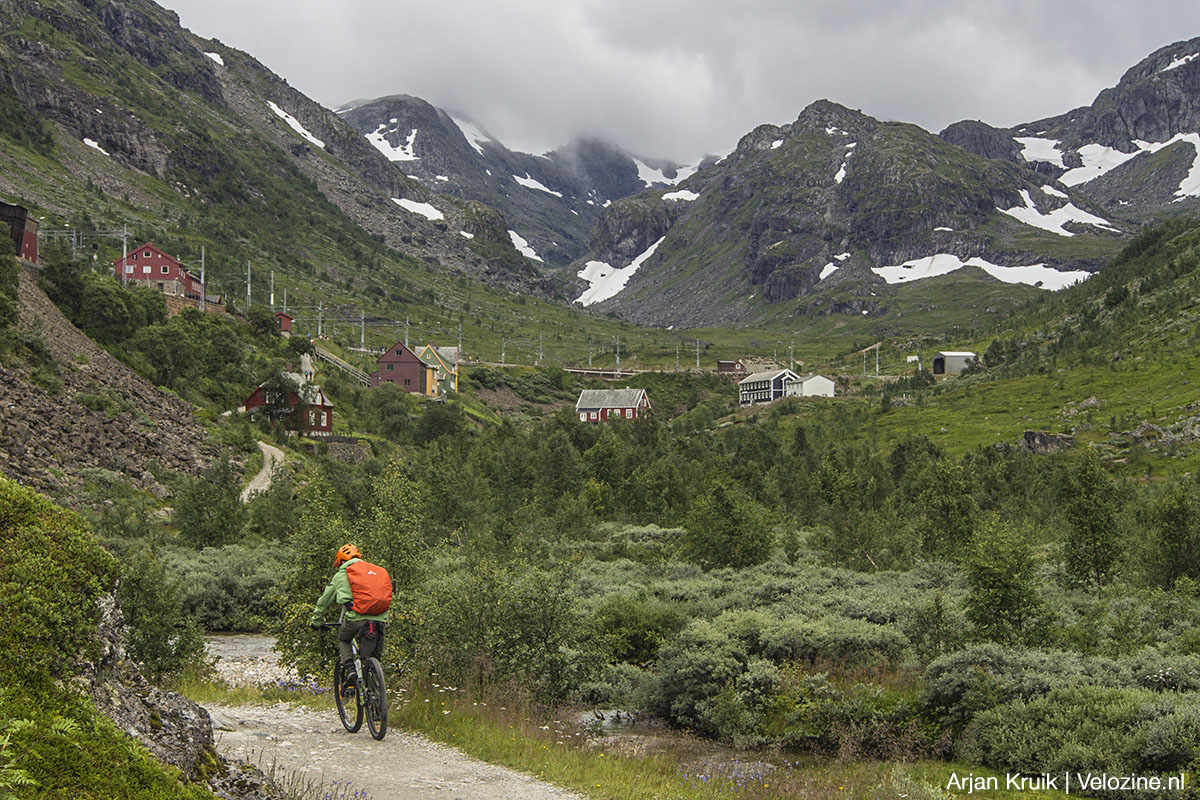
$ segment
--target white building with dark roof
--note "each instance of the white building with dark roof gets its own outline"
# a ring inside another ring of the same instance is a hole
[[[759,372],[747,376],[738,383],[740,404],[744,406],[759,403],[768,403],[785,396],[787,383],[800,380],[798,375],[791,370],[786,368],[765,372]]]

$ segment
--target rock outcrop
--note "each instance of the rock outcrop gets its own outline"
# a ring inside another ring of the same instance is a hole
[[[1050,432],[1029,430],[1024,432],[1023,445],[1036,455],[1042,455],[1059,452],[1073,446],[1075,442],[1075,436],[1068,434],[1061,434]]]
[[[228,800],[280,800],[287,796],[261,770],[247,763],[227,761],[218,754],[215,746],[212,719],[204,708],[179,694],[157,688],[148,683],[127,656],[122,645],[122,618],[116,595],[110,595],[102,601],[99,631],[100,650],[95,659],[82,663],[80,673],[75,679],[77,690],[89,696],[99,711],[112,720],[120,730],[140,742],[159,760],[176,768],[190,781],[204,784],[218,797]]]

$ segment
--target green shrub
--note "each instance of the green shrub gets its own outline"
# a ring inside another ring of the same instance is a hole
[[[114,588],[118,567],[76,514],[54,506],[48,500],[0,476],[0,596],[5,598],[4,624],[0,625],[0,675],[30,681],[68,677],[76,660],[93,654],[97,641],[96,629],[100,616],[99,602]]]
[[[663,642],[679,631],[687,619],[678,604],[628,593],[609,595],[593,612],[591,626],[596,636],[608,644],[610,655],[613,660],[643,666],[653,660]]]
[[[204,642],[195,617],[187,614],[181,603],[181,592],[178,578],[179,572],[166,570],[154,552],[137,546],[130,548],[130,554],[123,560],[119,594],[125,626],[127,653],[139,665],[148,678],[157,682],[201,661],[204,654]]]
[[[261,631],[267,629],[280,612],[279,585],[285,571],[287,556],[277,544],[264,542],[255,544],[233,544],[196,551],[184,548],[174,548],[164,551],[163,561],[170,573],[180,577],[178,583],[179,602],[184,614],[201,628],[208,631]]]
[[[1163,695],[1145,690],[1081,686],[1056,689],[1040,697],[1009,702],[979,713],[969,737],[960,747],[962,757],[1002,770],[1027,773],[1102,772],[1119,775],[1176,773],[1195,767],[1200,753],[1200,698],[1190,694]]]

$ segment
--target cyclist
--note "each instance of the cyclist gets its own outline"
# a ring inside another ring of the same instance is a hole
[[[317,602],[311,621],[311,626],[318,630],[329,608],[335,604],[341,606],[342,610],[337,635],[340,658],[345,668],[342,673],[352,679],[354,674],[351,641],[360,634],[365,626],[370,626],[360,643],[360,654],[363,660],[374,654],[377,659],[382,653],[384,620],[388,614],[365,615],[355,612],[351,607],[353,595],[346,569],[349,565],[362,560],[360,551],[354,544],[348,543],[339,548],[335,556],[335,571],[329,583]]]

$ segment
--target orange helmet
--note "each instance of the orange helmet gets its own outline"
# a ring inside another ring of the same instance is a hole
[[[361,554],[357,547],[351,543],[347,543],[338,549],[335,558],[335,567],[339,567],[342,563],[355,558],[361,558]]]

